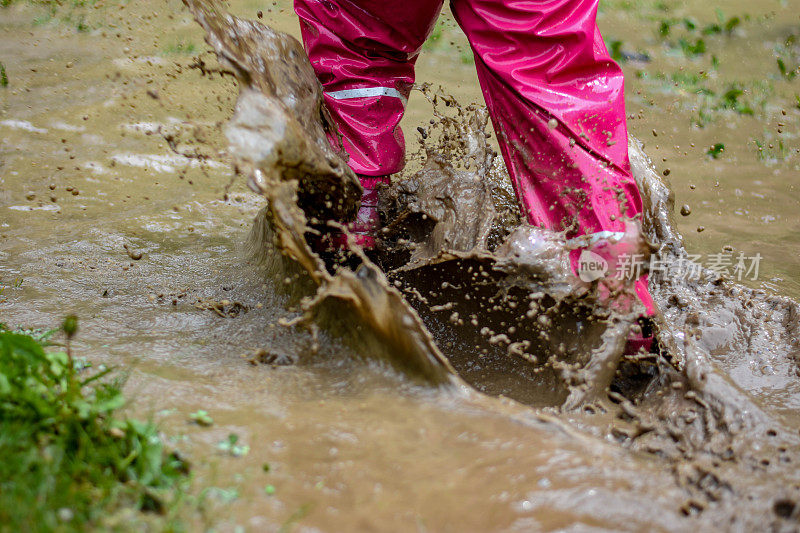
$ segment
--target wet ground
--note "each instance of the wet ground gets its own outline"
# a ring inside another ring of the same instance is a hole
[[[0,57],[9,81],[0,92],[0,321],[12,326],[53,327],[70,311],[82,319],[76,350],[91,361],[113,364],[129,376],[127,392],[137,413],[151,413],[196,466],[196,487],[207,496],[189,520],[231,530],[238,525],[253,530],[274,529],[287,522],[321,530],[364,529],[431,530],[542,529],[694,529],[702,518],[685,516],[687,494],[657,459],[569,429],[546,414],[491,402],[478,402],[418,384],[324,336],[317,356],[309,357],[312,335],[276,325],[280,317],[293,317],[277,281],[249,262],[242,248],[262,199],[235,182],[226,196],[231,174],[227,162],[210,148],[224,149],[217,125],[229,117],[237,93],[231,78],[203,76],[195,58],[212,62],[200,30],[179,2],[98,3],[91,5],[66,4],[52,12],[41,5],[19,3],[0,9]],[[707,257],[728,245],[748,255],[762,254],[759,278],[746,283],[795,298],[799,297],[798,221],[798,80],[790,75],[800,58],[788,36],[798,35],[797,3],[720,2],[722,34],[701,31],[720,17],[710,5],[645,2],[608,2],[599,19],[607,41],[618,40],[621,53],[647,53],[653,61],[627,60],[630,129],[673,183],[677,205],[689,204],[692,213],[678,221],[690,252]],[[480,99],[475,77],[461,37],[446,23],[418,62],[418,81],[441,83],[462,102]],[[234,2],[231,11],[253,19],[259,10],[272,26],[297,35],[297,24],[287,3]],[[175,155],[157,127],[202,138],[203,160]],[[405,124],[408,140],[431,113],[423,98],[412,96]],[[783,385],[771,402],[790,413],[798,398],[784,385],[795,373],[789,364],[779,368]],[[260,350],[305,360],[300,366],[274,367],[248,363]],[[199,409],[208,411],[215,423],[208,429],[189,423],[189,414]],[[238,434],[239,456],[218,446]],[[724,28],[734,15],[742,20],[728,36]],[[778,68],[776,53],[782,58],[787,75]],[[658,36],[665,21],[671,33]]]

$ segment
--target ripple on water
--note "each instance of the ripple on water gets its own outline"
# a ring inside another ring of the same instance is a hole
[[[17,120],[13,119],[7,119],[0,121],[0,125],[16,129],[27,131],[34,133],[47,133],[48,129],[38,128],[28,121]]]
[[[45,204],[38,206],[18,205],[8,206],[8,209],[19,211],[58,211],[61,209],[60,206],[53,204]]]
[[[116,163],[141,168],[145,168],[164,173],[172,173],[176,172],[176,167],[197,167],[202,164],[197,160],[177,155],[141,154],[115,154],[111,159]],[[226,168],[226,165],[216,161],[207,160],[202,163],[205,166],[213,168]]]

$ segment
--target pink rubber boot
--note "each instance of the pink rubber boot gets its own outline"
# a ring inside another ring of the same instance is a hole
[[[347,228],[350,235],[350,243],[358,246],[363,250],[375,249],[377,233],[380,229],[380,217],[378,211],[378,185],[383,184],[390,185],[390,178],[386,176],[373,177],[359,176],[359,180],[364,190],[361,200],[361,205],[356,216],[356,220],[348,224]],[[331,232],[322,238],[323,244],[322,248],[327,251],[348,250],[347,236],[341,232]]]

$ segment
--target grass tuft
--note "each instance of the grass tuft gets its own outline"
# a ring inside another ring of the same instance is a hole
[[[190,55],[196,53],[198,50],[195,44],[191,42],[182,40],[175,42],[168,45],[163,49],[163,54],[168,55]]]
[[[73,359],[67,352],[51,349],[48,340],[55,331],[44,333],[10,331],[0,323],[0,458],[0,523],[9,530],[22,531],[80,530],[88,527],[108,525],[115,513],[135,511],[167,514],[179,500],[187,478],[188,464],[175,453],[168,453],[153,423],[114,416],[125,403],[119,380],[110,380],[110,369],[93,370],[89,365]]]

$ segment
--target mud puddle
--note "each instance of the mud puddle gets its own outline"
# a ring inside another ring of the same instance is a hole
[[[592,412],[533,409],[455,389],[425,386],[375,358],[369,347],[354,348],[321,331],[316,335],[277,324],[297,317],[298,301],[286,295],[300,279],[266,279],[261,266],[247,263],[242,247],[262,200],[237,184],[223,200],[230,177],[220,126],[230,115],[237,92],[230,77],[203,77],[193,65],[202,36],[181,6],[172,3],[155,15],[147,4],[105,11],[92,35],[77,34],[59,23],[31,27],[34,12],[19,6],[3,21],[20,40],[2,40],[15,61],[3,59],[13,84],[4,101],[2,169],[2,236],[3,322],[33,326],[54,325],[67,310],[79,313],[83,326],[78,349],[92,360],[116,364],[131,372],[128,395],[137,398],[134,410],[156,411],[166,430],[197,464],[198,486],[208,488],[205,508],[192,518],[223,528],[273,529],[288,521],[320,529],[556,529],[561,528],[656,529],[792,527],[796,506],[795,380],[791,326],[797,322],[791,302],[713,279],[687,288],[663,283],[664,338],[673,359],[639,397],[630,390]],[[152,125],[204,137],[193,157],[178,158]],[[287,29],[295,28],[288,8],[241,5],[233,8],[253,19],[258,8]],[[250,451],[239,458],[217,447],[233,432]],[[216,422],[209,430],[188,423],[188,414],[198,409],[208,410]],[[296,359],[304,364],[281,367],[249,364],[247,359],[266,355],[271,360]],[[675,237],[663,223],[658,239],[678,253]],[[500,383],[494,393],[518,390],[520,385]],[[449,331],[451,310],[442,310],[443,331]],[[218,305],[229,317],[195,306]],[[19,44],[33,30],[36,47]],[[167,20],[171,32],[152,42]],[[444,339],[442,352],[459,352]],[[491,382],[477,369],[474,382]],[[504,346],[496,360],[509,361]],[[529,403],[548,396],[540,391]],[[208,53],[199,58],[213,66]]]

